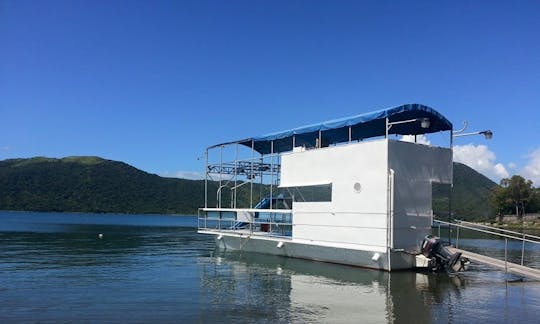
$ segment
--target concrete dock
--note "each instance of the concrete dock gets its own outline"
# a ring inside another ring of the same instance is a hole
[[[532,268],[518,264],[504,261],[464,250],[459,249],[452,247],[447,247],[452,253],[461,252],[463,257],[467,258],[472,262],[481,263],[516,275],[529,278],[535,280],[540,281],[540,270]]]

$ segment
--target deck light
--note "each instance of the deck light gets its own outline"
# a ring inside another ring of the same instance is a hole
[[[421,123],[421,127],[425,129],[429,128],[430,126],[430,119],[428,118],[422,118],[420,119]]]
[[[390,122],[388,118],[386,118],[386,138],[388,138],[389,130],[395,125],[410,123],[417,122],[419,121],[422,129],[429,129],[431,124],[429,118],[424,117],[422,118],[417,118],[405,120]]]
[[[492,138],[493,136],[493,132],[490,130],[484,130],[486,131],[482,131],[463,133],[457,133],[455,132],[451,135],[454,137],[459,137],[475,135],[484,135],[485,139],[488,140]]]
[[[463,127],[460,129],[452,132],[452,137],[460,137],[474,135],[484,135],[485,139],[488,140],[492,138],[494,133],[490,130],[479,131],[473,132],[463,133],[466,129],[468,127],[468,123],[467,121],[463,121]]]
[[[485,137],[485,139],[489,139],[488,140],[492,138],[493,136],[493,132],[491,130],[488,130],[480,132],[481,135],[482,133]]]

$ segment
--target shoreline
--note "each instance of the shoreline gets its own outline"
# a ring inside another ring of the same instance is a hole
[[[70,211],[45,211],[23,210],[0,210],[0,213],[4,212],[5,213],[48,213],[71,214],[85,214],[108,215],[123,215],[128,216],[132,215],[147,216],[171,216],[186,217],[197,216],[197,214],[193,214],[165,213],[132,213],[110,212],[102,212]]]
[[[540,230],[540,223],[531,222],[515,223],[490,222],[474,222],[475,224],[482,225],[486,225],[503,229],[521,230]]]

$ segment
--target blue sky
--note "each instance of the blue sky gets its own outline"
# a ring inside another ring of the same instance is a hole
[[[204,168],[198,158],[209,145],[412,102],[430,105],[446,116],[459,128],[463,120],[469,120],[469,130],[493,129],[495,136],[490,142],[478,136],[456,139],[456,159],[468,164],[497,181],[503,176],[520,174],[540,184],[540,1],[530,1],[136,1],[4,1],[0,2],[0,159],[37,156],[60,157],[76,155],[94,155],[125,162],[148,172],[170,176],[191,176]]]

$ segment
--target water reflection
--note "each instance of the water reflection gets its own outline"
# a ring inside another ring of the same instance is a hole
[[[441,304],[449,293],[458,296],[460,290],[466,286],[466,280],[458,276],[453,276],[407,272],[389,273],[346,266],[250,253],[216,252],[213,263],[203,262],[201,276],[201,286],[208,303],[207,320],[219,314],[228,320],[240,319],[239,314],[248,312],[253,316],[274,321],[356,322],[360,321],[371,323],[401,322],[411,319],[418,323],[433,321],[432,304]]]

